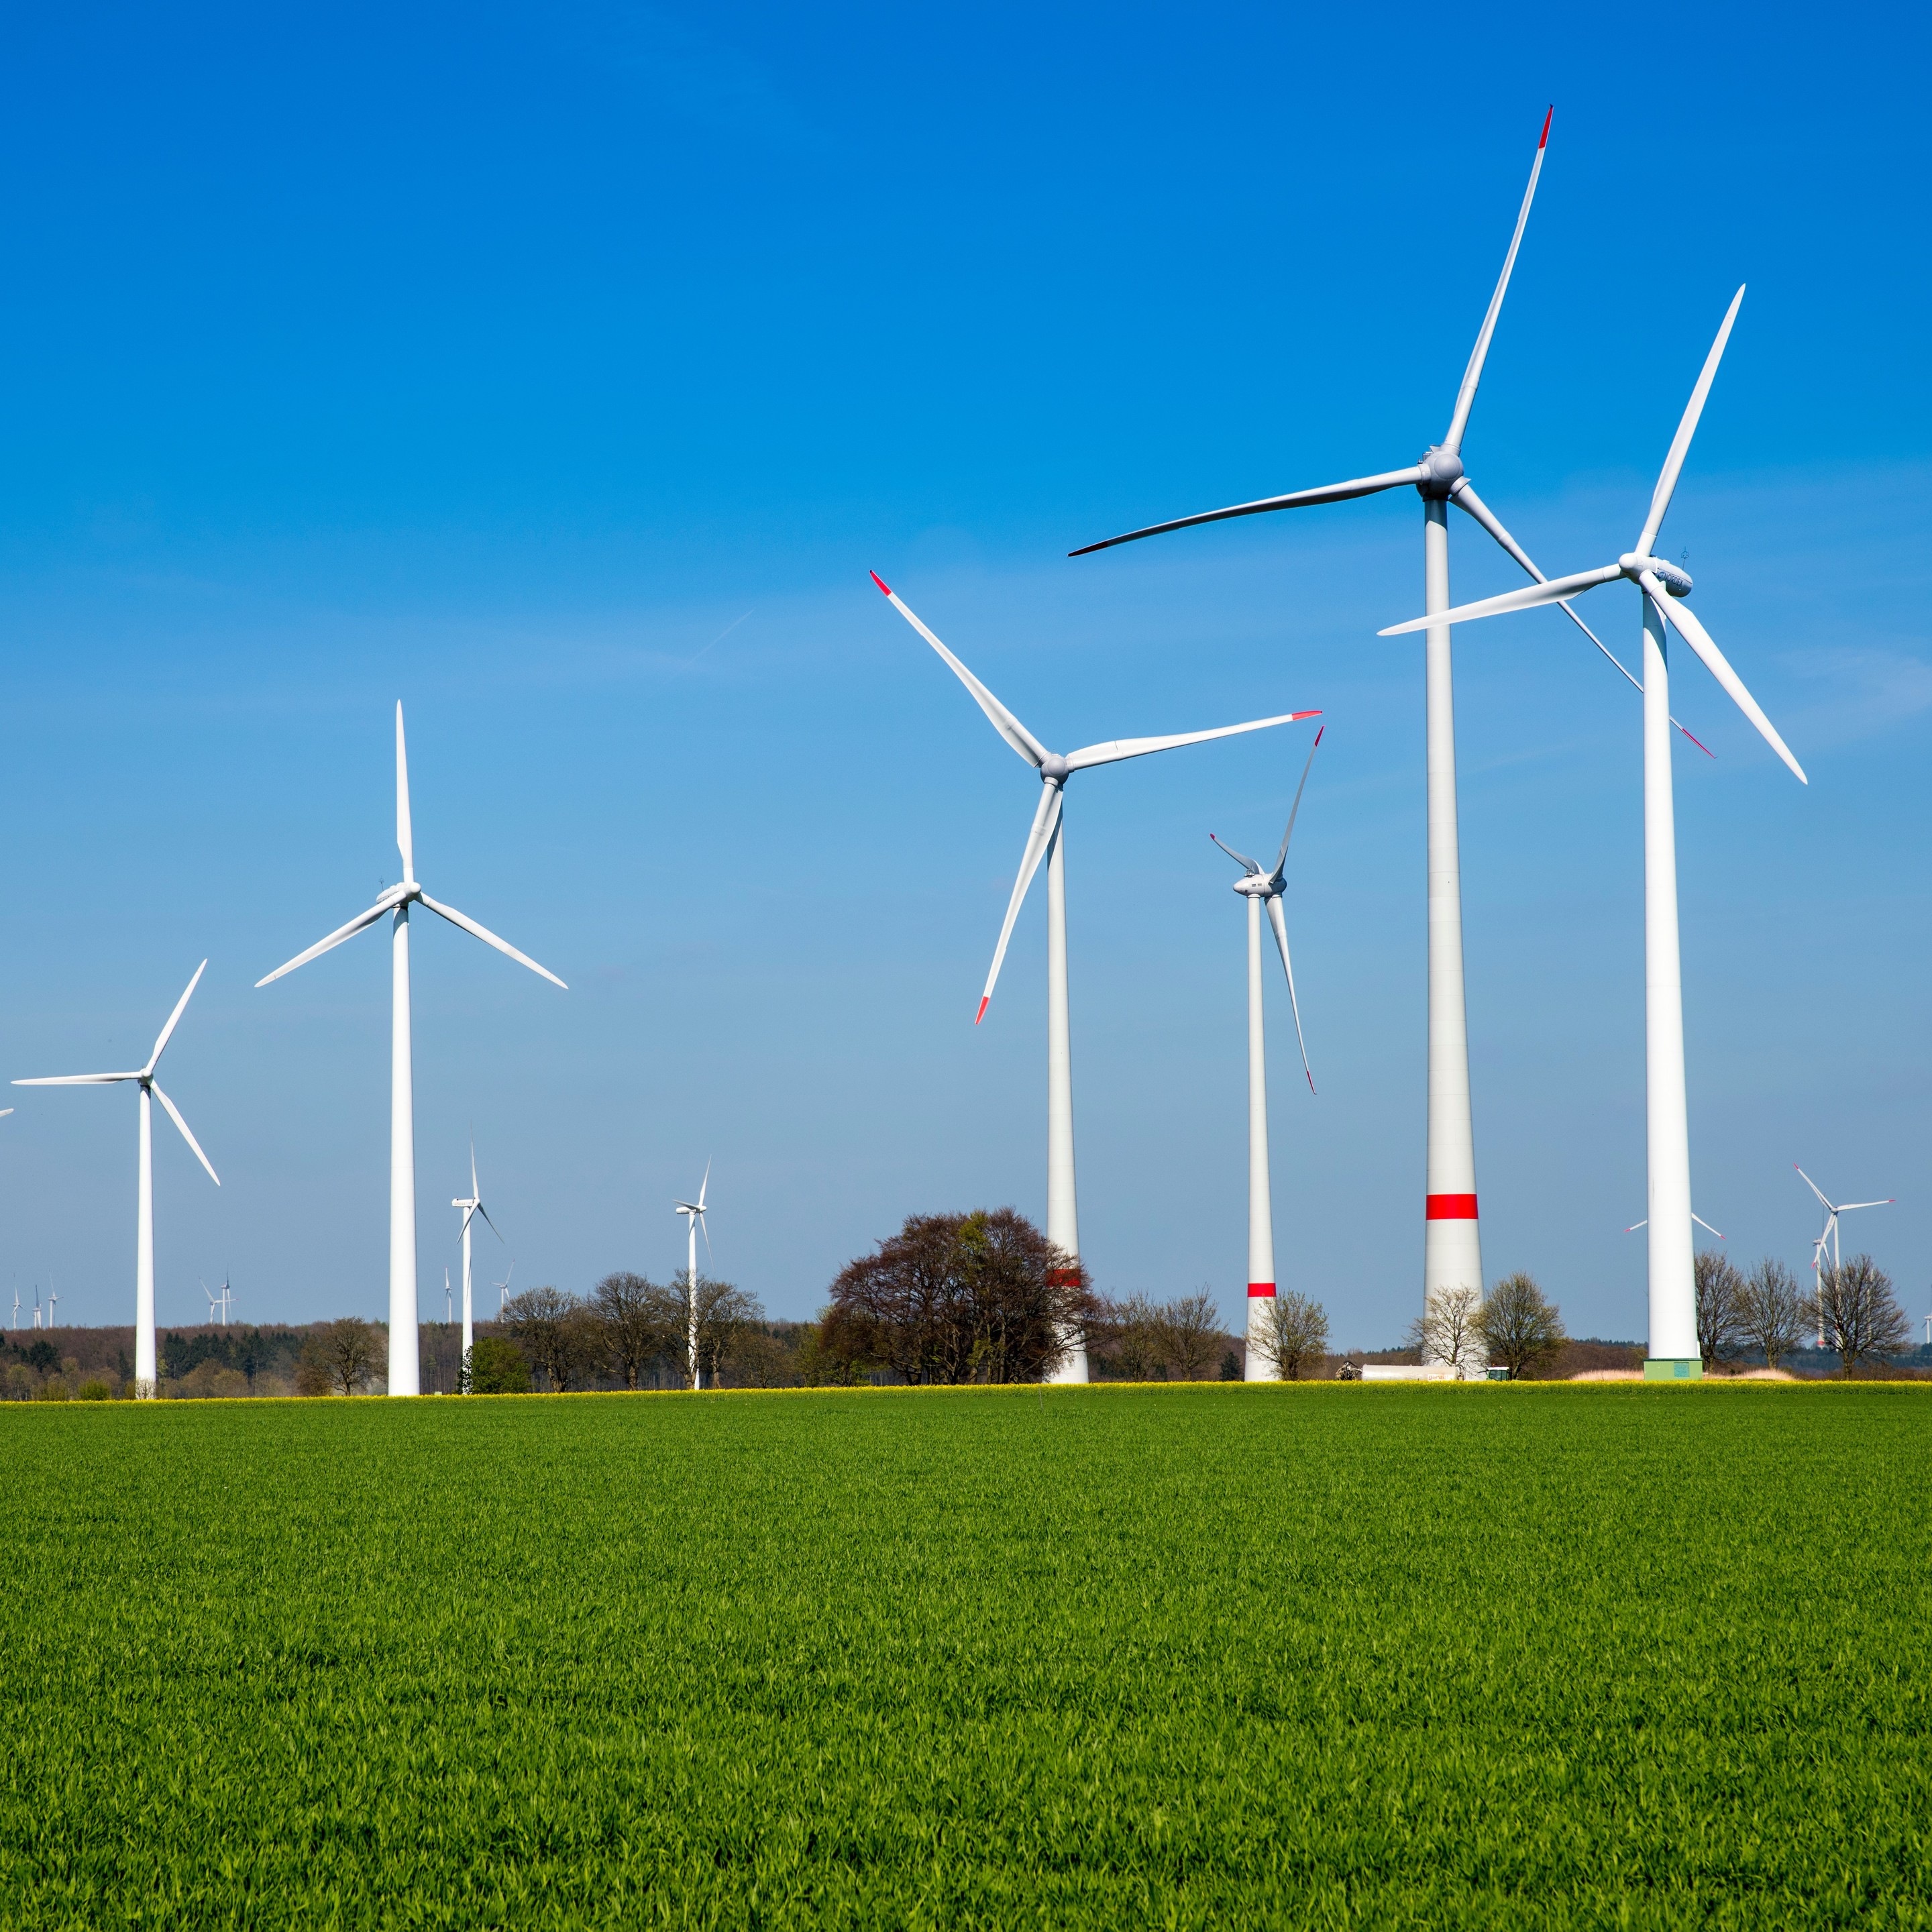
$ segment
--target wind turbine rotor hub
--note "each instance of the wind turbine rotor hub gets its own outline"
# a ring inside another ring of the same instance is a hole
[[[1244,896],[1264,900],[1273,896],[1275,888],[1272,878],[1267,875],[1251,874],[1234,884],[1232,889],[1237,893]]]
[[[1066,757],[1057,753],[1049,753],[1040,767],[1043,782],[1061,785],[1069,776],[1071,770]]]
[[[1443,500],[1448,499],[1465,474],[1463,464],[1454,452],[1434,446],[1422,458],[1420,466],[1426,474],[1417,486],[1419,494],[1427,500]]]
[[[1677,599],[1688,596],[1694,586],[1690,574],[1680,566],[1658,558],[1629,552],[1619,558],[1618,563],[1626,577],[1635,582],[1646,570],[1654,574],[1661,581],[1667,593]]]

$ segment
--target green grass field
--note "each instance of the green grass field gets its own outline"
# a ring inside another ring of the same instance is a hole
[[[0,1407],[10,1515],[4,1576],[0,1924],[166,1925],[1051,1925],[1923,1924],[1932,1921],[1932,1537],[1925,1488],[1932,1389],[1622,1385],[909,1392]]]

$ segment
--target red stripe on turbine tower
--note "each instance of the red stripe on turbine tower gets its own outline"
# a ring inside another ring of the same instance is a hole
[[[1432,1194],[1426,1196],[1426,1219],[1431,1220],[1474,1220],[1478,1218],[1477,1196],[1472,1192],[1457,1194]]]
[[[1276,1294],[1276,1286],[1273,1282],[1250,1282],[1248,1286],[1249,1298],[1274,1298]]]

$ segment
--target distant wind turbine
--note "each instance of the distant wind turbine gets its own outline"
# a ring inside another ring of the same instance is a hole
[[[21,1303],[16,1282],[14,1286],[12,1318],[10,1323],[10,1329],[17,1330],[19,1324],[18,1320]]]
[[[688,1370],[694,1390],[701,1387],[698,1351],[698,1322],[696,1262],[697,1240],[700,1228],[704,1227],[707,1254],[710,1248],[705,1218],[710,1161],[707,1164],[696,1204],[679,1200],[675,1204],[676,1213],[687,1218],[688,1243]]]
[[[157,1370],[154,1313],[152,1100],[158,1100],[201,1164],[218,1186],[220,1180],[178,1108],[154,1078],[158,1064],[206,967],[206,958],[198,968],[156,1040],[146,1066],[137,1071],[38,1078],[14,1082],[21,1086],[90,1085],[134,1082],[139,1091],[139,1157],[136,1244],[136,1388],[144,1398],[154,1393]],[[50,1280],[50,1308],[55,1299]]]
[[[50,1330],[56,1324],[56,1316],[55,1311],[58,1298],[50,1277],[50,1284],[48,1295],[47,1327]]]
[[[951,668],[1009,746],[1036,772],[1042,787],[974,1023],[984,1019],[1017,918],[1042,857],[1048,867],[1048,1100],[1047,1238],[1077,1264],[1079,1250],[1075,1163],[1067,962],[1063,814],[1065,786],[1077,772],[1154,753],[1265,729],[1320,715],[1311,709],[1190,733],[1103,742],[1064,754],[1049,751],[874,572],[872,580],[903,617]],[[1084,1383],[1089,1378],[1084,1342],[1076,1339],[1049,1378],[1058,1382]]]
[[[1828,1199],[1808,1174],[1794,1162],[1794,1167],[1826,1211],[1826,1219],[1820,1236],[1814,1240],[1813,1272],[1821,1277],[1822,1254],[1828,1244],[1832,1252],[1834,1272],[1841,1266],[1839,1245],[1839,1217],[1844,1213],[1886,1204],[1896,1204],[1893,1198],[1864,1202],[1834,1204]],[[1818,1346],[1824,1347],[1823,1310],[1820,1308],[1817,1339]]]
[[[409,928],[410,908],[416,902],[566,991],[562,980],[466,915],[428,896],[416,879],[402,705],[396,706],[396,836],[404,874],[402,882],[385,890],[374,905],[256,982],[266,986],[357,934],[388,915],[392,926],[392,1032],[389,1288],[389,1394],[411,1396],[420,1394]]]
[[[1248,1025],[1249,1173],[1248,1312],[1245,1378],[1251,1382],[1270,1379],[1276,1367],[1266,1305],[1276,1298],[1268,1118],[1262,928],[1264,904],[1284,968],[1305,1072],[1312,1093],[1315,1090],[1300,1024],[1282,902],[1286,859],[1304,790],[1323,731],[1318,730],[1302,775],[1274,870],[1265,873],[1259,862],[1225,844],[1212,832],[1210,839],[1244,868],[1244,877],[1232,889],[1246,899],[1246,984]]]
[[[514,1273],[514,1261],[513,1257],[503,1280],[491,1284],[498,1286],[500,1292],[500,1320],[506,1305],[508,1286]]]
[[[471,1142],[472,1190],[470,1196],[453,1198],[452,1206],[464,1211],[460,1234],[463,1270],[461,1360],[466,1369],[473,1341],[472,1276],[472,1222],[478,1214],[501,1242],[503,1239],[483,1204],[478,1178],[473,1137]],[[508,1276],[504,1284],[506,1294]]]
[[[1726,1238],[1694,1212],[1690,1218],[1698,1226],[1702,1227],[1719,1240],[1724,1240]],[[1625,1233],[1636,1232],[1648,1226],[1647,1219],[1626,1228]]]

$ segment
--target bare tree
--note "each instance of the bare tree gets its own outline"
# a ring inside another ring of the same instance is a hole
[[[1738,1332],[1744,1342],[1764,1354],[1767,1366],[1774,1370],[1798,1345],[1802,1336],[1804,1298],[1796,1280],[1781,1262],[1768,1258],[1760,1262],[1744,1282],[1739,1298]]]
[[[1277,1380],[1299,1380],[1306,1370],[1318,1366],[1325,1356],[1329,1338],[1329,1322],[1324,1308],[1319,1304],[1294,1292],[1278,1290],[1274,1296],[1263,1299],[1263,1352]]]
[[[700,1276],[696,1283],[698,1360],[705,1387],[720,1387],[740,1340],[750,1325],[764,1322],[765,1311],[757,1298],[730,1283]],[[688,1327],[682,1330],[678,1360],[688,1368]],[[681,1298],[680,1306],[688,1322],[688,1300]]]
[[[1210,1293],[1204,1288],[1160,1306],[1156,1312],[1156,1342],[1164,1363],[1174,1379],[1198,1381],[1221,1346],[1220,1316]]]
[[[1518,1272],[1494,1286],[1472,1324],[1473,1334],[1486,1351],[1490,1361],[1504,1366],[1510,1380],[1521,1379],[1526,1372],[1557,1354],[1568,1340],[1557,1306],[1549,1300],[1531,1276]]]
[[[1153,1380],[1164,1366],[1157,1306],[1144,1294],[1135,1294],[1122,1300],[1103,1300],[1098,1303],[1091,1329],[1092,1340],[1110,1349],[1115,1365],[1124,1378],[1137,1382]]]
[[[613,1371],[629,1390],[639,1388],[640,1376],[656,1360],[673,1352],[678,1342],[682,1298],[676,1290],[654,1284],[643,1275],[619,1271],[605,1276],[593,1290],[590,1304],[604,1327],[606,1355]]]
[[[534,1366],[548,1377],[553,1390],[562,1392],[595,1374],[603,1342],[602,1328],[578,1298],[549,1286],[541,1285],[510,1298],[502,1308],[502,1321],[504,1330],[522,1342]]]
[[[367,1388],[384,1370],[387,1355],[382,1331],[362,1318],[346,1317],[314,1329],[304,1346],[296,1371],[297,1393],[313,1395],[338,1394],[349,1397]]]
[[[1707,1372],[1737,1354],[1742,1340],[1744,1277],[1727,1258],[1708,1250],[1696,1253],[1694,1265],[1696,1328],[1702,1366]]]
[[[1442,1290],[1428,1298],[1424,1311],[1412,1324],[1406,1336],[1407,1345],[1418,1349],[1423,1364],[1437,1363],[1454,1366],[1460,1378],[1466,1378],[1482,1366],[1484,1348],[1478,1325],[1482,1304],[1478,1292],[1467,1286]]]
[[[1843,1376],[1849,1378],[1862,1366],[1901,1352],[1910,1346],[1910,1323],[1897,1304],[1890,1278],[1875,1265],[1868,1255],[1859,1254],[1838,1267],[1821,1268],[1817,1294],[1802,1304],[1802,1318],[1817,1323],[1826,1348],[1839,1354]]]

